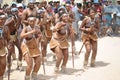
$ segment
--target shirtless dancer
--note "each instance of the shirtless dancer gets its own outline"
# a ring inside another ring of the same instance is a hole
[[[15,55],[15,49],[14,45],[16,45],[16,47],[17,47],[19,52],[17,64],[17,69],[20,69],[22,66],[22,52],[20,47],[20,43],[17,36],[18,36],[18,32],[17,31],[19,26],[21,22],[21,20],[19,16],[18,15],[18,9],[16,8],[12,8],[11,11],[12,14],[11,15],[7,20],[5,24],[7,26],[8,26],[10,33],[10,38],[9,45],[10,47],[8,49],[8,56],[10,59],[11,55]]]
[[[29,7],[25,9],[22,14],[22,22],[25,28],[26,25],[28,25],[28,21],[27,20],[28,16],[32,16],[31,15],[35,17],[37,16],[37,11],[35,7],[33,2],[29,2],[28,6]]]
[[[35,24],[36,20],[36,17],[31,16],[29,17],[28,18],[28,26],[24,27],[21,33],[21,38],[23,38],[23,41],[21,47],[23,53],[23,57],[24,57],[27,64],[26,72],[25,76],[25,80],[32,80],[30,79],[32,76],[33,80],[38,80],[37,78],[37,74],[41,65],[41,59],[39,47],[37,38],[38,39],[42,38],[41,37],[41,33],[39,27],[38,28]],[[33,64],[34,61],[34,66]],[[32,75],[31,73],[32,70]]]
[[[6,66],[6,59],[7,49],[6,51],[7,47],[7,43],[9,40],[9,31],[7,26],[4,26],[4,24],[6,20],[6,18],[7,18],[5,14],[0,14],[0,80],[3,80],[3,76],[5,72]]]
[[[45,23],[43,31],[42,29],[44,40],[44,42],[43,40],[41,44],[42,48],[42,53],[44,61],[47,61],[46,55],[47,51],[47,45],[50,40],[52,36],[52,32],[51,28],[54,24],[54,15],[55,15],[53,11],[52,12],[52,7],[49,5],[47,5],[46,8],[45,15],[44,13],[45,19]]]
[[[70,28],[71,26],[70,30],[71,28],[71,33],[70,37],[73,49],[74,49],[74,53],[75,51],[75,35],[77,34],[74,29],[73,25],[72,25],[75,20],[75,14],[71,9],[71,4],[66,2],[66,5],[65,5],[67,13],[69,14],[69,18],[68,21]]]
[[[95,67],[95,62],[97,54],[97,40],[98,38],[97,33],[99,30],[100,26],[99,22],[99,18],[94,16],[96,15],[96,10],[94,8],[90,8],[88,11],[88,15],[90,15],[84,19],[80,27],[81,32],[82,30],[82,35],[81,36],[82,40],[85,45],[86,51],[84,58],[84,63],[83,64],[84,68],[87,68],[88,64],[89,57],[92,50],[92,55],[90,65],[91,67]]]
[[[52,38],[50,42],[50,48],[55,54],[57,58],[55,68],[54,72],[55,70],[55,73],[59,72],[60,64],[61,66],[61,70],[62,72],[66,72],[66,67],[68,59],[68,49],[69,45],[68,40],[67,40],[70,34],[70,29],[68,25],[69,14],[68,16],[68,14],[64,12],[61,12],[59,13],[60,17],[60,21],[56,23],[55,27],[53,29],[53,33]],[[62,66],[61,64],[62,62]]]

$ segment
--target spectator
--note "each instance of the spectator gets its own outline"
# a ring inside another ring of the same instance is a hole
[[[77,3],[77,4],[72,10],[75,14],[75,21],[73,22],[73,26],[77,34],[76,37],[76,39],[80,39],[79,38],[80,33],[78,29],[79,25],[78,27],[78,21],[81,21],[83,19],[83,15],[84,13],[82,11],[82,4],[81,3]]]
[[[115,32],[117,35],[120,27],[120,0],[117,0],[117,5],[116,6],[119,12],[116,13],[116,21],[115,19],[116,23]]]

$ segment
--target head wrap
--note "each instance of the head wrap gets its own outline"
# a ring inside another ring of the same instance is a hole
[[[13,8],[12,7],[11,12],[17,12],[18,10],[18,8]]]

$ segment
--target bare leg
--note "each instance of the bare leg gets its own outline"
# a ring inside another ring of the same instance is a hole
[[[11,68],[12,63],[11,62],[11,57],[13,50],[13,43],[11,42],[10,41],[8,45],[8,49],[7,62],[7,67],[8,69]]]
[[[3,80],[3,76],[5,72],[6,66],[6,55],[1,57],[0,58],[0,80]]]
[[[60,64],[62,59],[63,59],[63,55],[62,51],[59,47],[59,46],[55,48],[55,53],[57,57],[56,66],[57,67],[59,67]]]
[[[22,51],[20,47],[21,45],[18,39],[17,39],[15,43],[16,47],[17,46],[19,53],[18,57],[19,61],[22,61]]]
[[[12,56],[13,60],[16,60],[15,48],[14,43],[13,45],[13,49]]]
[[[97,53],[97,41],[92,41],[92,52],[91,63],[91,67],[94,67],[95,65],[95,61]]]
[[[38,72],[41,65],[41,57],[39,56],[35,57],[34,58],[34,63],[35,63],[34,67],[33,72],[37,73]]]
[[[88,41],[86,41],[85,44],[86,51],[84,61],[84,67],[87,67],[89,57],[91,50],[91,45],[90,40]]]
[[[63,57],[63,62],[61,67],[61,71],[64,72],[66,72],[66,66],[68,59],[68,49],[62,49],[64,58]]]
[[[32,74],[32,78],[36,80],[38,71],[39,71],[41,64],[41,57],[39,56],[35,57],[34,58],[34,64],[35,62],[34,68]]]
[[[18,56],[17,69],[19,69],[19,67],[22,67],[22,51],[20,47],[21,45],[18,39],[17,39],[15,43],[15,44],[17,47],[19,52]]]
[[[47,44],[42,42],[42,53],[43,57],[46,57],[46,47],[48,47],[44,44]]]
[[[31,71],[33,66],[33,61],[31,57],[30,57],[28,53],[26,53],[25,56],[25,60],[27,64],[26,71],[26,76],[30,76]]]
[[[62,49],[64,58],[63,57],[63,61],[62,66],[66,66],[68,59],[68,49]]]
[[[59,67],[62,59],[63,59],[63,57],[62,48],[61,50],[59,46],[57,46],[54,50],[57,57],[55,69],[55,72],[58,72],[59,71]]]
[[[46,55],[47,53],[47,44],[48,42],[46,38],[44,42],[41,42],[41,44],[42,50],[41,48],[42,52],[42,56],[45,62],[46,61],[47,61]]]

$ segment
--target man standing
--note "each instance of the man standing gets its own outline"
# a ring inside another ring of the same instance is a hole
[[[9,59],[11,55],[14,55],[13,59],[14,58],[15,59],[16,58],[15,54],[15,50],[14,45],[16,45],[18,49],[19,53],[17,65],[17,69],[20,69],[18,68],[22,67],[22,52],[20,47],[20,43],[17,36],[18,36],[18,32],[17,31],[19,26],[21,22],[21,20],[19,16],[18,15],[18,9],[16,8],[12,8],[11,11],[12,14],[11,15],[7,20],[5,24],[7,26],[8,26],[10,33],[10,38],[8,51],[9,53],[8,52]]]
[[[32,15],[32,16],[36,17],[37,15],[37,11],[34,5],[34,2],[32,1],[30,1],[28,5],[28,8],[25,9],[22,14],[22,22],[24,25],[24,26],[28,25],[28,21],[27,20],[28,16]]]
[[[47,61],[46,54],[47,56],[47,45],[50,40],[51,40],[52,36],[52,32],[51,27],[55,26],[54,25],[55,20],[54,15],[55,17],[54,11],[52,9],[51,5],[47,5],[46,8],[46,12],[44,13],[45,21],[44,19],[45,24],[41,25],[43,28],[43,30],[40,31],[42,31],[44,42],[43,40],[41,44],[43,45],[41,45],[42,49],[42,53],[44,61]],[[41,17],[42,19],[42,16]],[[43,27],[43,26],[44,26],[45,27]]]
[[[81,3],[77,3],[77,4],[73,9],[74,14],[75,12],[75,21],[73,22],[73,26],[76,32],[76,39],[80,39],[79,38],[80,33],[78,29],[79,28],[78,23],[78,21],[82,20],[83,15],[82,8],[82,4]]]

